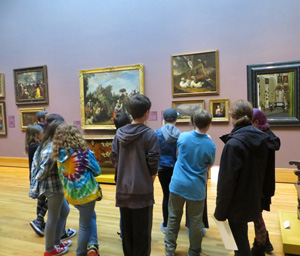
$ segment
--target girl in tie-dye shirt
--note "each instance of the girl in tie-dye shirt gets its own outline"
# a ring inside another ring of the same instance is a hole
[[[99,165],[96,160],[93,152],[89,150],[86,143],[77,127],[74,125],[64,123],[58,127],[53,140],[53,158],[57,160],[59,175],[62,182],[66,199],[80,211],[79,231],[76,254],[78,256],[94,256],[99,255],[97,233],[95,205],[96,201],[101,199],[101,191],[99,185],[95,179],[101,172]]]

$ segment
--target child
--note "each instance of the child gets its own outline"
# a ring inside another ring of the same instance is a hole
[[[263,185],[263,197],[261,200],[261,211],[266,210],[266,211],[270,211],[271,197],[274,196],[275,190],[275,151],[279,150],[280,146],[280,140],[271,130],[266,116],[258,109],[254,107],[253,112],[252,125],[262,131],[268,135],[268,146],[269,150],[268,155],[268,164],[267,162],[265,177]],[[268,253],[274,250],[273,246],[270,241],[268,232],[266,228],[264,220],[261,212],[261,213],[258,219],[254,221],[255,233],[255,238],[251,252],[253,256],[257,256],[264,255],[266,251]]]
[[[117,169],[116,198],[116,206],[120,207],[122,231],[123,240],[122,238],[123,251],[125,256],[142,256],[150,255],[151,249],[151,241],[152,219],[154,199],[153,190],[153,183],[157,171],[159,155],[159,146],[156,133],[150,128],[143,124],[148,119],[151,106],[149,98],[144,95],[136,94],[129,99],[129,112],[133,118],[133,122],[118,129],[112,145],[111,159]]]
[[[232,233],[238,248],[235,252],[235,255],[251,256],[248,235],[248,223],[259,219],[261,212],[261,199],[263,196],[262,190],[267,161],[268,152],[267,141],[267,135],[258,129],[252,126],[253,109],[250,102],[243,100],[239,100],[232,106],[231,113],[232,123],[234,127],[230,134],[223,135],[221,139],[225,144],[221,156],[219,173],[218,177],[217,192],[216,207],[214,215],[217,220],[222,221],[228,220]]]
[[[56,163],[54,163],[51,157],[53,144],[52,140],[57,127],[65,121],[60,115],[52,114],[47,117],[44,137],[34,156],[32,166],[31,183],[29,196],[33,198],[37,198],[44,195],[48,201],[48,216],[45,229],[45,251],[44,256],[61,255],[67,252],[69,247],[72,243],[72,241],[61,242],[61,236],[69,211],[69,207],[63,193],[63,188],[59,177]]]
[[[29,178],[31,182],[31,166],[33,161],[33,157],[36,150],[39,146],[43,136],[43,128],[39,125],[31,125],[26,128],[25,147],[25,152],[28,153],[29,165]],[[38,199],[37,206],[37,218],[34,220],[30,222],[30,224],[33,229],[36,233],[37,234],[42,237],[44,236],[44,228],[45,226],[44,217],[46,214],[48,208],[47,207],[47,202],[45,197],[41,195]]]
[[[127,124],[129,124],[131,123],[131,119],[129,115],[127,113],[123,112],[118,112],[115,117],[114,119],[114,123],[116,127],[116,129],[118,129],[123,126]],[[116,174],[117,169],[115,167],[115,182],[117,179]],[[116,233],[119,235],[122,239],[122,235],[121,231]],[[121,229],[121,218],[120,220],[120,231]]]
[[[69,203],[73,204],[79,211],[80,216],[79,223],[79,230],[76,254],[78,256],[98,256],[98,244],[96,218],[95,205],[96,201],[101,199],[102,193],[101,195],[100,187],[94,177],[99,176],[101,172],[99,165],[95,158],[94,153],[88,149],[87,145],[80,132],[75,125],[63,123],[57,129],[53,141],[53,156],[54,160],[57,160],[59,175],[63,185],[65,196]]]
[[[204,110],[201,110],[194,113],[193,118],[196,130],[185,132],[180,135],[177,143],[178,149],[178,155],[170,185],[169,209],[168,227],[165,238],[165,248],[167,256],[175,256],[176,242],[180,226],[184,206],[185,202],[187,206],[187,212],[190,223],[190,231],[189,235],[190,245],[189,251],[187,255],[193,256],[200,255],[203,232],[203,228],[202,219],[205,199],[206,197],[206,186],[207,168],[213,165],[215,157],[216,146],[206,133],[209,130],[212,118],[210,113]]]
[[[165,110],[163,114],[165,123],[167,123],[164,126],[156,130],[156,133],[158,138],[160,149],[160,154],[158,172],[159,181],[160,181],[163,192],[163,200],[162,204],[163,216],[163,221],[160,225],[160,228],[164,234],[166,233],[168,217],[168,212],[169,190],[169,184],[171,180],[172,175],[174,166],[177,159],[177,142],[180,132],[175,126],[177,120],[178,114],[175,109],[170,108]]]

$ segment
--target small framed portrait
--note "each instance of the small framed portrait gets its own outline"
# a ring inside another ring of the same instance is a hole
[[[6,117],[5,104],[4,102],[0,102],[0,135],[5,135],[7,134],[6,129],[7,125],[6,127]]]
[[[282,76],[279,74],[277,78],[277,83],[282,83]]]
[[[210,100],[209,102],[209,106],[210,112],[212,116],[212,122],[228,122],[229,120],[229,99],[218,99],[214,100]]]
[[[5,85],[4,74],[2,73],[0,73],[0,98],[6,97],[5,96]]]
[[[48,103],[48,85],[47,70],[47,66],[36,66],[38,67],[33,67],[17,69],[14,69],[14,76],[15,96],[17,105],[26,104],[39,104]]]
[[[190,122],[191,118],[191,117],[195,111],[203,109],[205,109],[204,100],[192,100],[188,101],[173,101],[172,104],[172,108],[176,109],[179,115],[178,116],[177,123],[186,123]]]
[[[20,108],[20,116],[21,130],[24,132],[29,125],[34,125],[38,123],[38,121],[36,117],[36,113],[40,111],[44,111],[46,109],[42,108]]]
[[[211,51],[199,52],[195,53],[179,54],[173,55],[171,56],[172,68],[172,89],[173,97],[189,96],[204,95],[219,95],[219,63],[218,50],[213,50]]]
[[[88,129],[107,129],[114,130],[115,126],[113,121],[115,116],[118,112],[123,112],[128,113],[128,105],[130,97],[135,94],[144,94],[144,71],[143,64],[138,64],[129,66],[113,67],[80,71],[79,75],[80,83],[80,94],[81,116],[81,126],[83,130]]]

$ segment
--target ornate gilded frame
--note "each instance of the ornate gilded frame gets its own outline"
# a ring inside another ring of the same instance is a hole
[[[33,125],[38,123],[38,121],[36,117],[36,113],[39,111],[43,111],[46,109],[44,108],[21,108],[19,109],[20,113],[20,118],[21,130],[23,131],[27,130],[26,129],[29,125]]]
[[[214,100],[210,100],[209,102],[209,106],[210,112],[212,116],[212,122],[228,122],[229,120],[229,108],[230,100],[228,99],[216,99]]]
[[[87,70],[82,70],[79,72],[80,88],[81,123],[82,130],[95,129],[93,130],[105,129],[114,130],[115,128],[113,121],[114,116],[116,112],[121,111],[128,112],[127,103],[130,96],[137,93],[144,94],[144,68],[143,64],[138,64],[134,65],[122,66]]]
[[[209,51],[197,52],[193,53],[177,54],[171,56],[172,74],[172,93],[173,97],[189,96],[204,95],[219,95],[219,50],[211,50]]]
[[[176,109],[179,115],[178,116],[177,123],[185,123],[190,122],[191,116],[194,112],[201,109],[205,109],[205,105],[204,100],[187,100],[185,101],[172,101],[172,108]]]

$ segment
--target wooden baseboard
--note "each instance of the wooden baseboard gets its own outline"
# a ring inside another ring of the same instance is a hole
[[[8,157],[0,157],[0,166],[17,167],[29,168],[29,165],[28,158],[24,158]]]
[[[275,175],[276,182],[283,183],[296,183],[298,179],[294,172],[295,169],[276,168],[276,177]],[[26,158],[6,157],[0,157],[0,166],[19,167],[29,168],[28,159]],[[114,170],[111,168],[103,168],[103,174],[113,174]],[[215,168],[217,173],[218,171],[218,166],[214,166],[208,177],[211,178],[211,172],[214,172],[213,168],[214,170]]]

